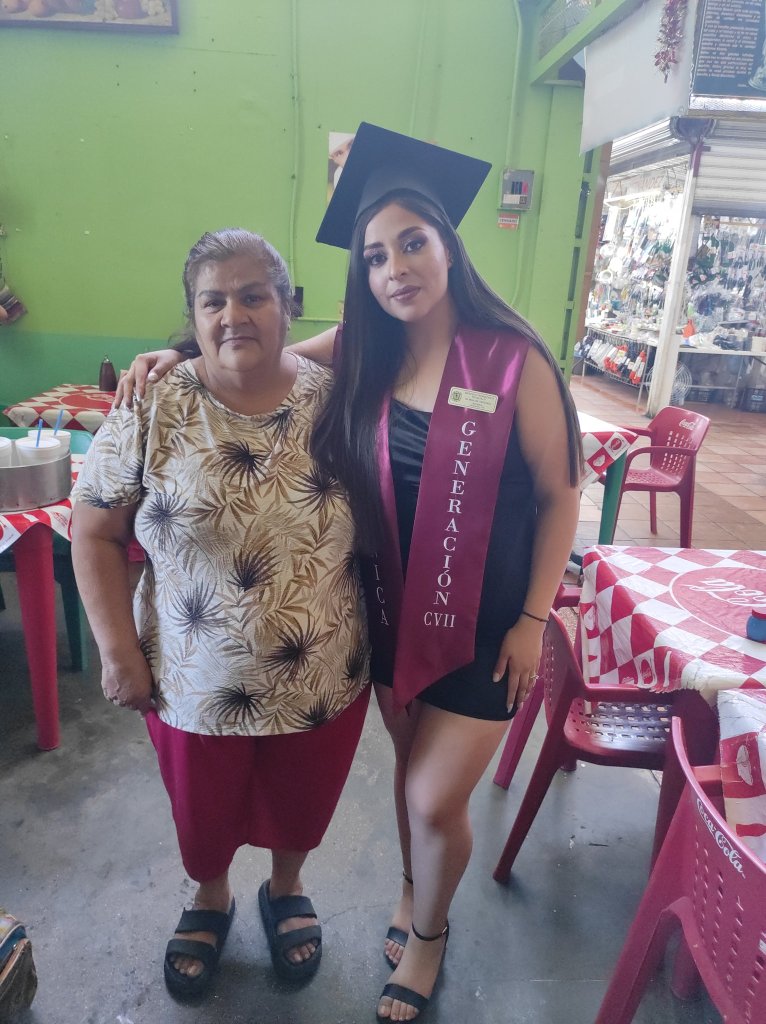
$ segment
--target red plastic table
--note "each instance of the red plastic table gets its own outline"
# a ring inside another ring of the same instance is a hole
[[[578,411],[585,463],[585,469],[580,489],[585,489],[606,473],[605,487],[599,533],[599,543],[609,543],[613,536],[619,495],[625,468],[625,457],[629,448],[638,436],[628,428],[615,425]]]
[[[583,563],[583,586],[580,604],[584,673],[591,682],[608,684],[633,683],[655,693],[672,694],[673,713],[683,717],[691,757],[697,765],[714,761],[719,726],[713,709],[718,692],[734,688],[766,689],[766,645],[747,640],[744,627],[752,606],[766,608],[766,552],[602,546],[587,550]],[[657,825],[668,822],[684,784],[674,771],[664,771]]]
[[[22,427],[32,427],[41,417],[48,426],[55,426],[60,410],[64,408],[64,416],[61,425],[63,429],[81,429],[94,434],[104,421],[110,410],[115,393],[102,391],[90,385],[63,384],[41,394],[10,406],[3,410],[14,425]]]
[[[752,607],[766,608],[766,552],[600,546],[590,549],[584,557],[581,608],[586,671],[592,681],[613,685],[628,681],[658,693],[684,689],[696,690],[713,706],[718,691],[742,686],[766,689],[766,645],[746,639],[745,624]]]
[[[37,745],[44,750],[55,749],[59,744],[55,600],[55,587],[53,569],[52,530],[71,541],[71,503],[68,499],[60,503],[24,512],[0,513],[0,552],[11,548],[14,556],[23,630],[29,669],[37,731]],[[74,481],[85,456],[72,453],[72,473]]]

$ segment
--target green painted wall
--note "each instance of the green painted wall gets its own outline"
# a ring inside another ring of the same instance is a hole
[[[490,159],[494,169],[460,230],[477,265],[492,285],[535,321],[559,356],[582,160],[578,155],[581,92],[565,87],[526,87],[526,73],[519,73],[516,105],[512,105],[517,28],[512,0],[387,0],[385,6],[340,0],[228,0],[224,3],[181,0],[179,36],[0,28],[0,220],[7,234],[0,242],[7,280],[30,310],[15,326],[0,328],[0,400],[11,401],[62,381],[94,381],[103,355],[124,366],[135,352],[156,347],[181,323],[180,273],[186,251],[204,229],[239,224],[261,231],[289,258],[296,282],[304,287],[306,319],[294,325],[294,337],[305,337],[335,319],[343,291],[346,255],[313,242],[326,201],[327,131],[352,130],[362,118]],[[496,224],[500,169],[507,160],[536,170],[535,210],[523,215],[520,231],[499,230]],[[529,29],[520,49],[530,52]]]

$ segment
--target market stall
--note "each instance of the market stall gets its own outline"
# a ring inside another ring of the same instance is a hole
[[[766,220],[754,217],[702,214],[695,216],[694,237],[686,274],[683,313],[676,330],[681,336],[672,402],[717,402],[755,412],[766,411]],[[637,389],[639,402],[653,369],[677,228],[683,181],[683,165],[676,160],[652,171],[615,176],[608,181],[600,244],[597,251],[586,321],[586,333],[576,352],[583,369],[603,373]]]
[[[766,411],[766,189],[766,6],[758,0],[650,0],[587,47],[582,149],[610,143],[611,152],[584,335],[579,350],[583,367],[612,375],[642,392],[651,376],[647,407],[650,415],[669,402],[712,401],[753,411]]]

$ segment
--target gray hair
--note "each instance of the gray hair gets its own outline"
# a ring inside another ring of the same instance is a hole
[[[197,279],[202,267],[211,262],[222,262],[242,254],[251,255],[265,266],[271,283],[279,296],[286,311],[293,314],[293,291],[286,262],[277,250],[261,236],[242,228],[229,228],[205,233],[192,247],[186,259],[182,278],[186,302],[187,317],[193,322],[194,297]]]

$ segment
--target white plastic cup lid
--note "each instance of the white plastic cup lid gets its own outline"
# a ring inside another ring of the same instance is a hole
[[[63,429],[59,429],[57,433],[54,428],[50,428],[43,428],[41,432],[42,437],[55,437],[57,440],[63,438],[68,438],[72,435],[70,431]],[[38,428],[30,428],[27,432],[28,437],[36,437]]]
[[[43,448],[50,449],[60,447],[60,443],[58,439],[51,437],[41,436],[38,445],[36,431],[34,436],[23,437],[16,440],[16,445],[26,449],[31,448]]]

